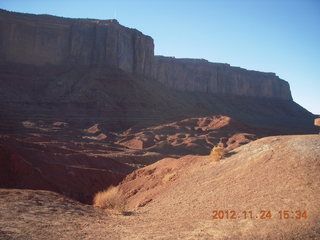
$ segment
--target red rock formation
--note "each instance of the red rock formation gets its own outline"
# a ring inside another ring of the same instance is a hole
[[[272,74],[249,71],[224,64],[216,64],[201,60],[182,60],[160,57],[153,58],[153,40],[139,31],[123,27],[115,20],[72,19],[51,16],[11,13],[0,9],[0,134],[16,134],[7,138],[0,136],[0,187],[45,189],[59,192],[83,202],[89,203],[94,193],[103,189],[109,185],[118,183],[123,177],[134,169],[155,162],[166,155],[207,154],[212,146],[221,140],[231,149],[255,139],[259,134],[274,135],[280,130],[285,133],[313,132],[313,115],[292,101],[288,84]],[[260,129],[252,128],[233,118],[258,125]],[[227,115],[232,117],[205,117],[219,114]],[[270,132],[261,132],[262,127],[271,127]],[[131,127],[133,128],[121,134],[119,133]]]
[[[143,75],[150,76],[152,71],[153,55],[153,39],[136,30],[127,28],[122,26],[115,20],[73,19],[56,17],[47,15],[38,15],[14,13],[0,10],[0,61],[40,65],[50,64],[59,65],[107,66],[121,69],[127,72]]]
[[[210,116],[212,117],[194,118],[190,118],[179,121],[153,127],[146,128],[138,131],[130,130],[120,134],[116,143],[134,149],[143,149],[148,151],[157,152],[169,156],[180,156],[190,154],[206,155],[210,153],[211,149],[220,142],[222,143],[230,150],[247,143],[260,137],[269,135],[271,131],[261,128],[257,128],[226,116]],[[276,129],[271,132],[276,135]]]
[[[108,158],[96,156],[89,154],[71,151],[63,147],[47,146],[45,147],[43,143],[32,143],[32,138],[26,139],[26,142],[10,138],[7,138],[2,144],[0,141],[0,187],[11,188],[17,188],[38,189],[55,191],[82,202],[90,204],[95,193],[104,189],[106,185],[114,185],[120,182],[125,175],[134,168]],[[42,141],[46,139],[34,138],[33,141]],[[64,143],[59,144],[64,145]]]
[[[212,63],[202,59],[178,59],[170,57],[156,56],[155,59],[154,78],[171,88],[183,91],[196,92],[202,92],[227,95],[265,97],[279,99],[292,100],[289,84],[286,81],[282,80],[273,73],[267,73],[255,71],[249,71],[245,69],[237,67],[233,67],[228,64]]]
[[[205,60],[193,59],[178,59],[159,56],[154,57],[153,39],[136,30],[127,28],[121,25],[115,20],[74,19],[54,17],[55,16],[13,13],[0,10],[0,62],[7,62],[40,65],[50,64],[64,66],[95,66],[117,68],[126,72],[154,78],[168,87],[184,91],[213,93],[227,95],[263,97],[288,100],[292,100],[289,85],[274,74],[247,70],[226,64],[212,63]]]

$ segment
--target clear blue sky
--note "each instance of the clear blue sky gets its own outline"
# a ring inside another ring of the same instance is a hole
[[[87,0],[0,0],[0,7],[6,10],[38,14],[43,13],[67,17],[108,19],[115,18],[123,25],[137,29],[153,38],[155,43],[155,54],[179,57],[203,58],[213,62],[221,62],[249,69],[276,73],[281,78],[289,82],[294,100],[313,113],[320,114],[320,0],[202,0]]]

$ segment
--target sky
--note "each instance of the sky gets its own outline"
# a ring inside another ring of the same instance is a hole
[[[173,56],[179,58],[202,58],[214,62],[226,63],[248,69],[276,73],[280,78],[289,82],[293,98],[296,102],[314,114],[320,114],[320,0],[164,0],[27,0],[0,0],[0,8],[11,11],[39,14],[49,14],[59,16],[77,18],[116,19],[126,27],[135,28],[154,39],[156,55]]]

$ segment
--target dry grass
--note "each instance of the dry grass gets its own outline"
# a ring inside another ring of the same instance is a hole
[[[225,156],[227,152],[225,148],[223,146],[219,145],[215,146],[211,151],[210,156],[213,161],[219,161]]]
[[[165,175],[162,179],[162,182],[165,183],[169,182],[176,174],[174,171],[173,173],[169,173]]]
[[[125,202],[126,204],[125,198],[121,190],[116,186],[110,186],[109,188],[104,191],[98,192],[95,196],[93,201],[93,205],[96,207],[123,212],[125,211]]]

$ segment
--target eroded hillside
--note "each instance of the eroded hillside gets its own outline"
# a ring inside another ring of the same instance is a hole
[[[130,190],[138,189],[128,200],[128,208],[132,210],[124,216],[104,211],[69,200],[55,193],[41,191],[0,189],[1,208],[0,235],[1,239],[86,239],[176,239],[316,239],[320,237],[319,200],[320,143],[318,135],[306,135],[304,136],[281,136],[264,138],[238,148],[228,157],[218,162],[213,163],[208,156],[188,156],[178,159],[165,159],[131,174],[120,186],[124,189],[130,186]],[[143,207],[134,206],[138,199],[143,200],[147,195],[153,199]],[[161,181],[165,173],[176,171],[176,177],[167,182]],[[213,211],[228,210],[230,214],[228,218],[226,214],[220,219]],[[138,187],[144,181],[143,187],[148,185],[150,189]],[[230,217],[233,210],[236,214],[236,218]],[[262,211],[271,211],[268,215]]]

